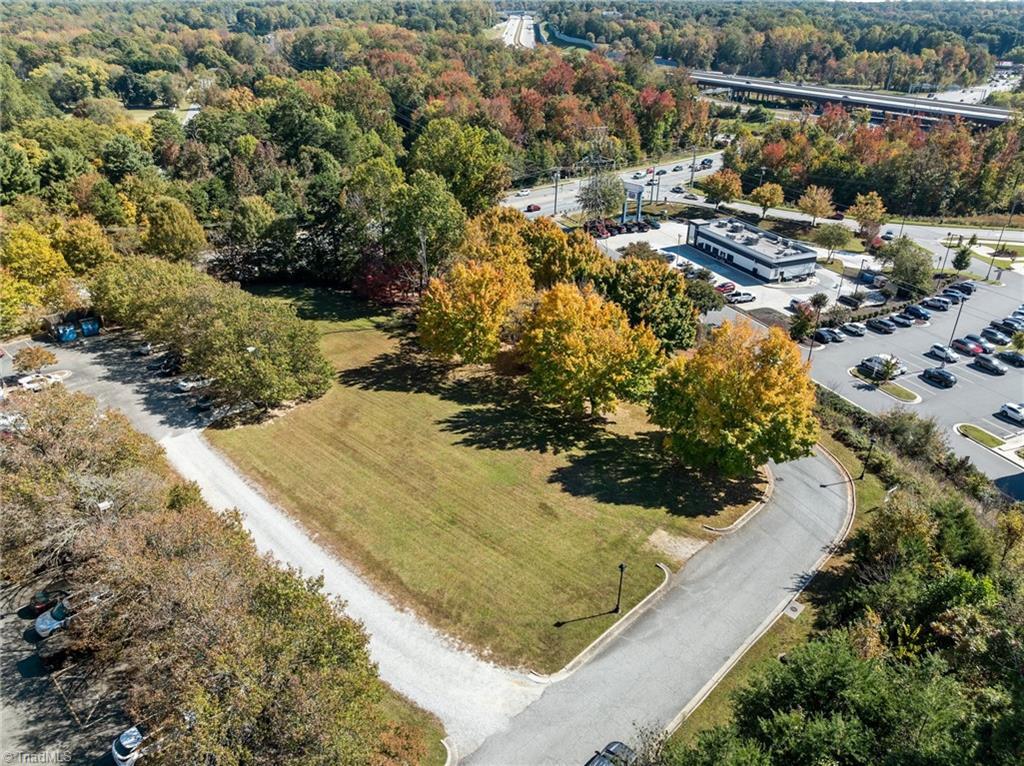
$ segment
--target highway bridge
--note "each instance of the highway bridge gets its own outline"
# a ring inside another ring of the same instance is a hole
[[[866,108],[879,115],[906,115],[929,119],[958,118],[988,126],[995,126],[1008,122],[1011,118],[1011,112],[1005,109],[975,104],[945,102],[933,99],[899,96],[861,90],[794,83],[736,75],[730,75],[714,72],[690,70],[689,75],[699,86],[713,88],[727,88],[735,92],[743,93],[773,95],[782,98],[819,104],[833,103],[856,109]]]

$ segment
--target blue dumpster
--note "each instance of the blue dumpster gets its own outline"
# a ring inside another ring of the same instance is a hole
[[[79,337],[77,331],[74,325],[69,323],[57,325],[54,329],[54,333],[58,342],[68,342],[76,340]]]
[[[100,324],[98,318],[90,317],[80,320],[79,325],[79,329],[83,337],[88,337],[98,335],[100,331]]]

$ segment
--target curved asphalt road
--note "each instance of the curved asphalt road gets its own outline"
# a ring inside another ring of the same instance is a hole
[[[585,763],[594,750],[615,739],[631,741],[640,727],[664,728],[732,657],[743,651],[748,640],[780,613],[820,564],[824,554],[844,532],[851,507],[848,498],[849,483],[834,463],[820,454],[774,467],[775,489],[771,501],[741,529],[707,547],[690,560],[666,594],[591,661],[563,681],[550,685],[541,696],[463,762],[499,766]]]

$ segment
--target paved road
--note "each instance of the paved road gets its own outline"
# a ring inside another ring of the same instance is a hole
[[[674,587],[594,659],[566,679],[547,688],[540,698],[512,720],[509,726],[487,740],[466,762],[488,766],[560,764],[581,764],[608,740],[633,740],[639,727],[664,727],[771,616],[782,611],[818,565],[823,554],[844,529],[848,513],[847,484],[839,470],[825,457],[815,456],[775,467],[776,485],[773,500],[743,528],[699,552],[675,578]]]

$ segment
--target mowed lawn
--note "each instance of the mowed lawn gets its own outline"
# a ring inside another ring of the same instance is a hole
[[[727,525],[755,501],[763,487],[759,481],[729,482],[702,479],[665,463],[657,451],[657,434],[637,408],[622,408],[614,422],[582,422],[550,408],[532,406],[512,378],[500,378],[485,370],[456,370],[421,355],[401,318],[377,313],[339,293],[291,288],[268,292],[294,302],[301,315],[318,322],[324,351],[338,371],[338,383],[320,400],[300,406],[267,423],[208,432],[208,438],[324,543],[402,603],[495,660],[546,672],[558,669],[613,623],[619,562],[626,563],[622,611],[638,602],[663,580],[656,561],[679,567],[686,543],[711,538],[701,524]]]

